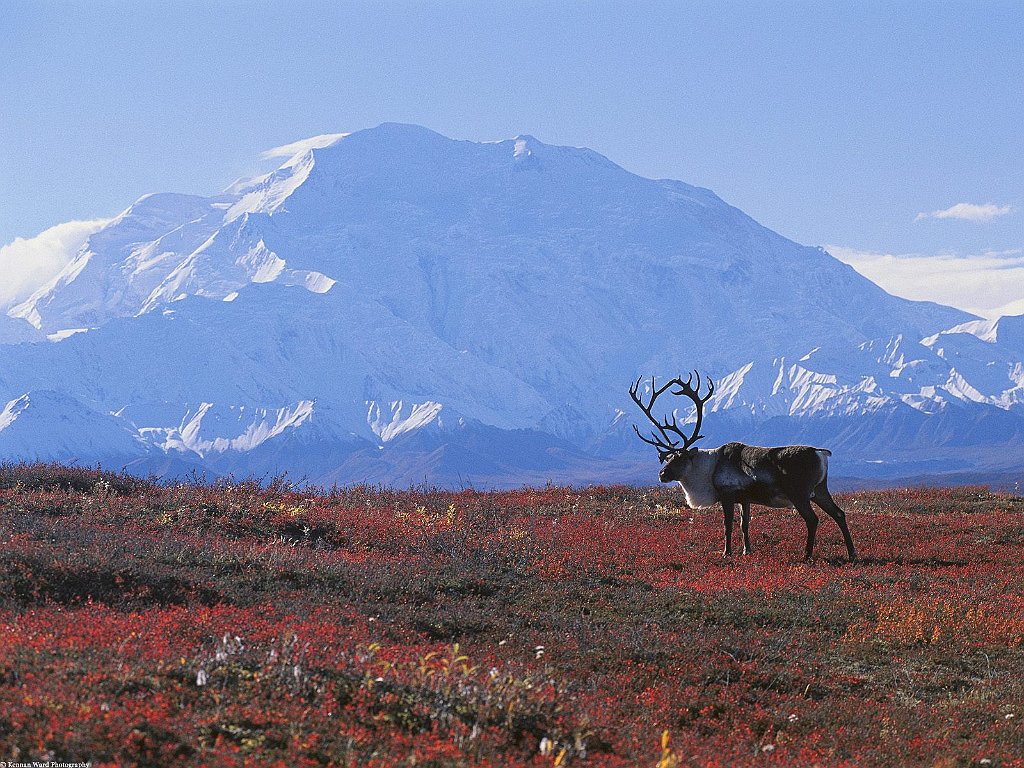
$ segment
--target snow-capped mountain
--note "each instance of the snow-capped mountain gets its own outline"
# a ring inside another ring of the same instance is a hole
[[[656,458],[635,439],[628,385],[641,374],[673,375],[696,366],[719,381],[705,430],[708,439],[774,442],[805,439],[831,447],[847,474],[936,470],[993,470],[1019,466],[1013,455],[1024,442],[1024,317],[985,322],[952,308],[894,298],[819,248],[800,246],[761,226],[710,192],[681,182],[640,178],[590,150],[546,145],[529,136],[492,143],[457,142],[417,126],[386,124],[373,129],[300,141],[280,168],[209,198],[169,193],[145,196],[89,238],[64,270],[2,318],[0,457],[120,461],[146,472],[194,467],[240,475],[293,472],[315,481],[467,484],[654,479]],[[23,440],[13,430],[31,414],[48,427]]]

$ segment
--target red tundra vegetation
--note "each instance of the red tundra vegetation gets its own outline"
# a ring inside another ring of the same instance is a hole
[[[822,521],[817,559],[803,563],[803,523],[792,511],[755,509],[752,556],[721,557],[721,512],[686,510],[673,490],[613,487],[492,492],[394,491],[368,487],[302,491],[285,482],[162,485],[106,472],[49,465],[5,466],[0,474],[0,761],[92,761],[93,766],[768,766],[1024,766],[1024,498],[977,488],[893,490],[842,496],[863,561],[849,565],[837,526]]]

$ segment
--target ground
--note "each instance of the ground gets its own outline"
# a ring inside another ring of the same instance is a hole
[[[0,466],[0,761],[88,761],[98,765],[465,766],[1024,766],[1024,499],[979,488],[891,490],[840,496],[863,561],[848,565],[838,528],[824,517],[813,562],[802,562],[804,524],[793,511],[754,508],[752,556],[721,557],[721,511],[684,509],[677,491],[613,487],[491,493],[365,488],[301,492],[286,482],[159,485],[117,474],[49,465]]]

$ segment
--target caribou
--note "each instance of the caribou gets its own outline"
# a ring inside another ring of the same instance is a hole
[[[652,375],[649,399],[645,402],[640,393],[642,375],[630,388],[630,397],[655,427],[649,439],[633,426],[640,439],[656,448],[662,464],[659,477],[662,483],[679,482],[689,508],[720,504],[724,513],[725,535],[724,556],[731,555],[735,504],[742,506],[741,526],[744,555],[752,551],[749,537],[750,505],[755,504],[776,508],[795,508],[807,525],[805,559],[811,559],[819,520],[812,506],[812,502],[836,521],[843,535],[850,563],[858,557],[843,511],[836,503],[827,488],[829,450],[807,446],[759,447],[732,441],[712,450],[692,447],[700,439],[705,406],[715,391],[714,381],[707,377],[707,392],[701,396],[701,376],[695,371],[684,381],[679,376],[658,387]],[[690,434],[686,435],[678,425],[675,413],[660,420],[653,413],[655,401],[666,392],[689,399],[696,408],[696,419]]]

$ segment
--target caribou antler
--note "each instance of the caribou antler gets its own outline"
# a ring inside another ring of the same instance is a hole
[[[708,388],[706,395],[700,397],[701,379],[699,373],[695,371],[688,378],[686,382],[682,382],[680,377],[673,380],[681,388],[671,394],[678,395],[685,395],[693,401],[696,407],[696,422],[689,438],[684,438],[685,443],[684,448],[688,448],[699,439],[703,437],[700,432],[703,416],[703,406],[713,395],[715,389],[714,380],[707,378]],[[696,387],[691,386],[694,375],[696,378]]]
[[[657,429],[658,434],[651,433],[652,440],[643,436],[634,424],[634,430],[640,439],[656,448],[659,453],[659,460],[663,462],[669,457],[686,450],[702,436],[699,432],[703,417],[703,406],[711,397],[714,391],[714,382],[708,378],[708,392],[704,397],[700,396],[701,381],[699,373],[695,371],[685,382],[679,377],[672,379],[660,388],[656,386],[656,378],[651,376],[651,396],[646,405],[639,395],[639,390],[643,377],[641,376],[630,388],[630,395],[632,399]],[[690,436],[685,435],[678,427],[677,418],[673,412],[671,422],[667,416],[660,422],[652,413],[656,398],[674,386],[679,388],[671,394],[685,396],[691,399],[696,407],[696,424]],[[682,445],[672,439],[670,432],[682,440]],[[692,385],[694,374],[697,379],[695,389]]]

